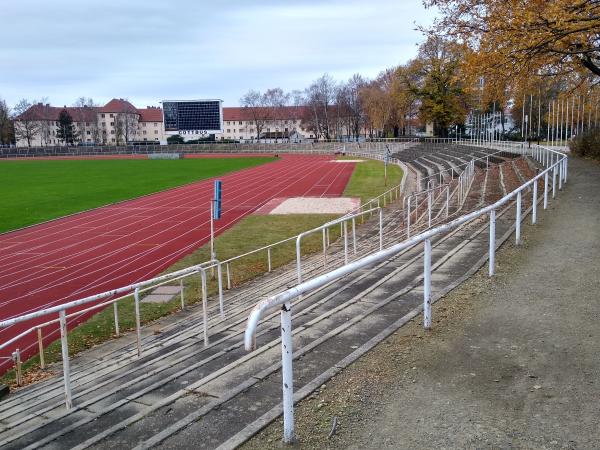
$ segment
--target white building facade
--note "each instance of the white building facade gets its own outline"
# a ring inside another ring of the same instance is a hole
[[[35,147],[68,145],[57,136],[60,114],[64,109],[71,116],[76,133],[74,144],[79,145],[122,145],[132,143],[159,143],[165,141],[162,112],[161,108],[149,106],[142,109],[138,109],[124,99],[114,99],[101,107],[56,107],[40,103],[34,105],[15,119],[16,143],[17,147]]]

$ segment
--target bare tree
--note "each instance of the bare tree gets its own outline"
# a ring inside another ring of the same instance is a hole
[[[13,123],[11,119],[10,112],[9,108],[4,100],[0,99],[0,145],[8,145],[12,143],[14,138],[14,128]]]
[[[29,148],[31,144],[40,130],[40,123],[30,110],[32,104],[26,99],[21,99],[15,106],[13,109],[14,114],[15,134],[16,140],[26,140]]]
[[[126,114],[121,113],[117,113],[114,118],[114,126],[116,145],[120,145],[125,138],[125,124],[124,115]]]
[[[306,90],[306,105],[308,106],[310,113],[305,119],[306,127],[314,132],[317,138],[331,139],[332,117],[332,107],[335,101],[336,91],[335,81],[327,74],[326,74],[313,82]]]
[[[77,124],[79,137],[81,142],[84,142],[89,130],[90,134],[93,138],[94,142],[100,142],[100,132],[98,126],[98,121],[95,114],[95,108],[98,106],[91,97],[89,98],[82,96],[75,101],[73,105],[76,109],[74,110],[72,115],[74,120]]]
[[[258,141],[267,122],[270,118],[270,112],[265,103],[265,96],[258,91],[251,90],[240,99],[240,103],[242,107],[247,108],[249,115],[252,119],[252,123],[255,127],[257,139]]]
[[[138,115],[130,113],[123,113],[124,127],[124,135],[126,144],[131,141],[135,141],[137,137],[138,129]]]
[[[268,115],[275,128],[280,128],[282,132],[281,131],[282,140],[284,137],[284,122],[287,118],[282,115],[283,109],[288,103],[290,96],[284,92],[281,88],[273,88],[266,91],[263,96],[263,104],[269,111]],[[278,134],[275,134],[276,143],[278,138]]]

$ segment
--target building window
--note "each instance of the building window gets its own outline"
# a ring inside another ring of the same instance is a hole
[[[146,127],[146,123],[145,122],[141,124],[143,125],[141,126]]]
[[[242,121],[239,121],[239,125],[242,125]]]
[[[231,132],[230,129],[227,129],[227,133],[230,133]]]
[[[110,125],[113,126],[114,126],[114,122],[110,122]]]
[[[115,138],[113,138],[112,137],[111,142],[115,142]]]
[[[157,127],[158,125],[159,124],[155,122],[154,125],[154,127]]]
[[[144,141],[147,141],[147,138],[143,138]]]
[[[91,125],[89,124],[91,123],[87,122],[84,124],[88,127]]]
[[[101,118],[105,118],[105,114],[101,114]]]
[[[146,130],[143,130],[143,134],[146,135],[147,134]]]
[[[112,113],[109,115],[111,119],[112,117],[113,119],[114,115]]]
[[[158,134],[158,130],[155,130],[154,133],[157,134]]]
[[[88,130],[87,133],[87,135],[91,135],[91,131]]]
[[[113,134],[114,136],[115,132],[114,130],[113,130],[111,130],[111,134]]]

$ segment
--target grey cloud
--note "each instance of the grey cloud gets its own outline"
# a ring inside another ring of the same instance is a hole
[[[8,1],[0,11],[4,38],[0,46],[0,96],[12,105],[21,97],[36,98],[48,96],[54,104],[69,104],[82,94],[103,102],[113,97],[126,97],[139,105],[156,104],[164,98],[220,97],[228,104],[237,104],[239,98],[250,88],[263,89],[275,86],[288,90],[303,88],[314,78],[326,72],[337,78],[347,77],[356,72],[372,77],[385,68],[405,61],[414,56],[420,36],[414,29],[414,22],[429,23],[434,13],[423,9],[420,0],[406,1],[379,0],[363,1],[328,1],[234,0],[225,3],[187,0],[168,1],[130,0],[55,0],[51,2],[39,0]]]

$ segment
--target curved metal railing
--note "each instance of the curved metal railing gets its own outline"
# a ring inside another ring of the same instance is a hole
[[[281,308],[282,387],[283,393],[284,441],[289,443],[294,440],[293,379],[292,318],[291,301],[299,297],[358,270],[386,260],[421,243],[424,245],[423,307],[425,329],[431,328],[431,239],[440,234],[445,233],[481,216],[489,215],[489,275],[493,277],[495,268],[495,230],[496,210],[516,198],[515,236],[517,244],[520,244],[522,213],[521,208],[523,192],[533,185],[532,224],[537,222],[538,180],[544,178],[543,208],[547,208],[549,189],[549,174],[552,174],[551,190],[553,199],[556,194],[556,180],[558,175],[559,191],[567,178],[568,159],[563,153],[543,147],[537,146],[530,149],[530,155],[545,166],[544,170],[496,202],[492,204],[421,233],[406,240],[304,282],[257,303],[249,315],[244,340],[246,351],[253,351],[256,347],[256,330],[262,316],[268,311]]]

